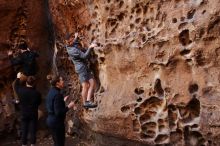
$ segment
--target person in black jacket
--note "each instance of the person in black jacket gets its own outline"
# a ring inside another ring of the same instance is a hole
[[[13,53],[14,52],[10,51],[8,53],[11,63],[12,67],[13,66],[21,65],[21,71],[24,75],[28,76],[32,76],[36,75],[37,71],[37,67],[36,58],[40,57],[39,56],[37,52],[32,51],[28,48],[26,43],[24,43],[19,45],[20,54],[16,57],[12,57]]]
[[[46,98],[46,106],[48,114],[47,120],[47,124],[52,134],[53,139],[54,143],[54,146],[64,146],[65,144],[65,121],[66,113],[69,109],[74,107],[74,103],[73,101],[68,104],[68,106],[65,105],[65,102],[68,97],[69,96],[64,97],[61,92],[61,88],[62,90],[64,87],[64,82],[62,77],[60,76],[52,76],[50,75],[46,77],[50,82],[52,86],[50,89],[48,94]]]
[[[29,49],[26,43],[21,43],[23,44],[20,44],[18,48],[19,48],[20,53],[15,57],[13,57],[13,52],[11,51],[8,52],[8,55],[12,66],[16,66],[19,65],[21,66],[22,78],[23,81],[26,81],[28,76],[32,76],[36,75],[37,71],[37,65],[36,58],[40,57],[39,56],[38,53],[35,52],[30,50]],[[15,100],[18,101],[17,93],[16,93],[14,85],[15,85],[16,80],[14,81],[13,82],[12,87],[14,92]]]
[[[41,94],[34,88],[36,81],[35,77],[31,76],[27,77],[26,86],[21,86],[19,80],[16,80],[15,85],[15,89],[17,93],[20,100],[21,118],[21,122],[22,140],[22,145],[25,146],[27,145],[27,142],[28,132],[30,132],[30,138],[31,146],[34,146],[36,142],[37,123],[38,119],[38,108],[41,102]],[[19,74],[18,77],[19,78],[20,78]]]

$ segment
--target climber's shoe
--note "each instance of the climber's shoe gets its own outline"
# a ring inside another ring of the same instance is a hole
[[[82,105],[86,108],[96,108],[97,106],[97,104],[93,103],[90,101],[86,101],[84,105]]]

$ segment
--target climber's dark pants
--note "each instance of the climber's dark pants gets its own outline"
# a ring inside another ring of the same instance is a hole
[[[59,124],[55,126],[56,125],[52,126],[49,126],[53,139],[54,143],[54,146],[64,146],[65,144],[65,127],[64,123],[61,123]]]
[[[27,143],[28,131],[30,134],[30,142],[31,144],[35,144],[36,142],[36,137],[37,127],[37,123],[38,119],[37,116],[22,116],[21,122],[21,126],[22,138],[21,137],[22,143],[23,145],[27,145]]]

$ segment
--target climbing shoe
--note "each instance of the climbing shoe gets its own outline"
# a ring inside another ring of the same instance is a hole
[[[86,108],[96,108],[97,106],[97,104],[93,103],[90,101],[86,101],[84,105],[82,105]]]

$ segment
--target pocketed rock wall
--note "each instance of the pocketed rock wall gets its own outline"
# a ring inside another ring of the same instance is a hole
[[[98,104],[98,108],[91,110],[84,110],[81,117],[92,130],[105,134],[109,134],[118,137],[134,140],[153,145],[158,144],[189,145],[219,145],[219,120],[220,90],[219,86],[220,78],[219,65],[220,57],[220,42],[219,38],[220,32],[220,2],[216,0],[140,0],[136,1],[126,0],[98,0],[88,1],[59,0],[50,2],[50,6],[53,17],[53,21],[56,29],[58,52],[58,60],[62,60],[62,54],[65,61],[60,61],[60,71],[62,72],[64,68],[68,68],[67,78],[73,76],[72,80],[75,88],[74,92],[79,94],[79,86],[73,66],[67,58],[66,53],[62,47],[64,40],[65,34],[80,31],[87,37],[86,44],[93,39],[100,43],[99,49],[95,51],[97,61],[93,69],[96,73],[97,79],[100,83],[99,89],[95,95],[95,100]]]
[[[14,51],[14,55],[16,56],[18,49],[18,45],[23,42],[26,42],[31,50],[37,51],[41,55],[38,59],[39,67],[39,73],[37,74],[38,84],[38,88],[42,94],[42,99],[47,92],[48,86],[46,79],[45,81],[46,76],[50,71],[52,65],[52,61],[53,47],[54,41],[53,32],[48,7],[47,1],[41,0],[4,0],[0,0],[0,21],[1,19],[0,28],[0,139],[3,135],[5,136],[14,130],[16,134],[16,129],[19,129],[19,123],[17,122],[18,112],[13,102],[14,97],[11,85],[16,76],[17,71],[19,70],[18,67],[12,67],[8,58],[7,53],[10,50]]]

